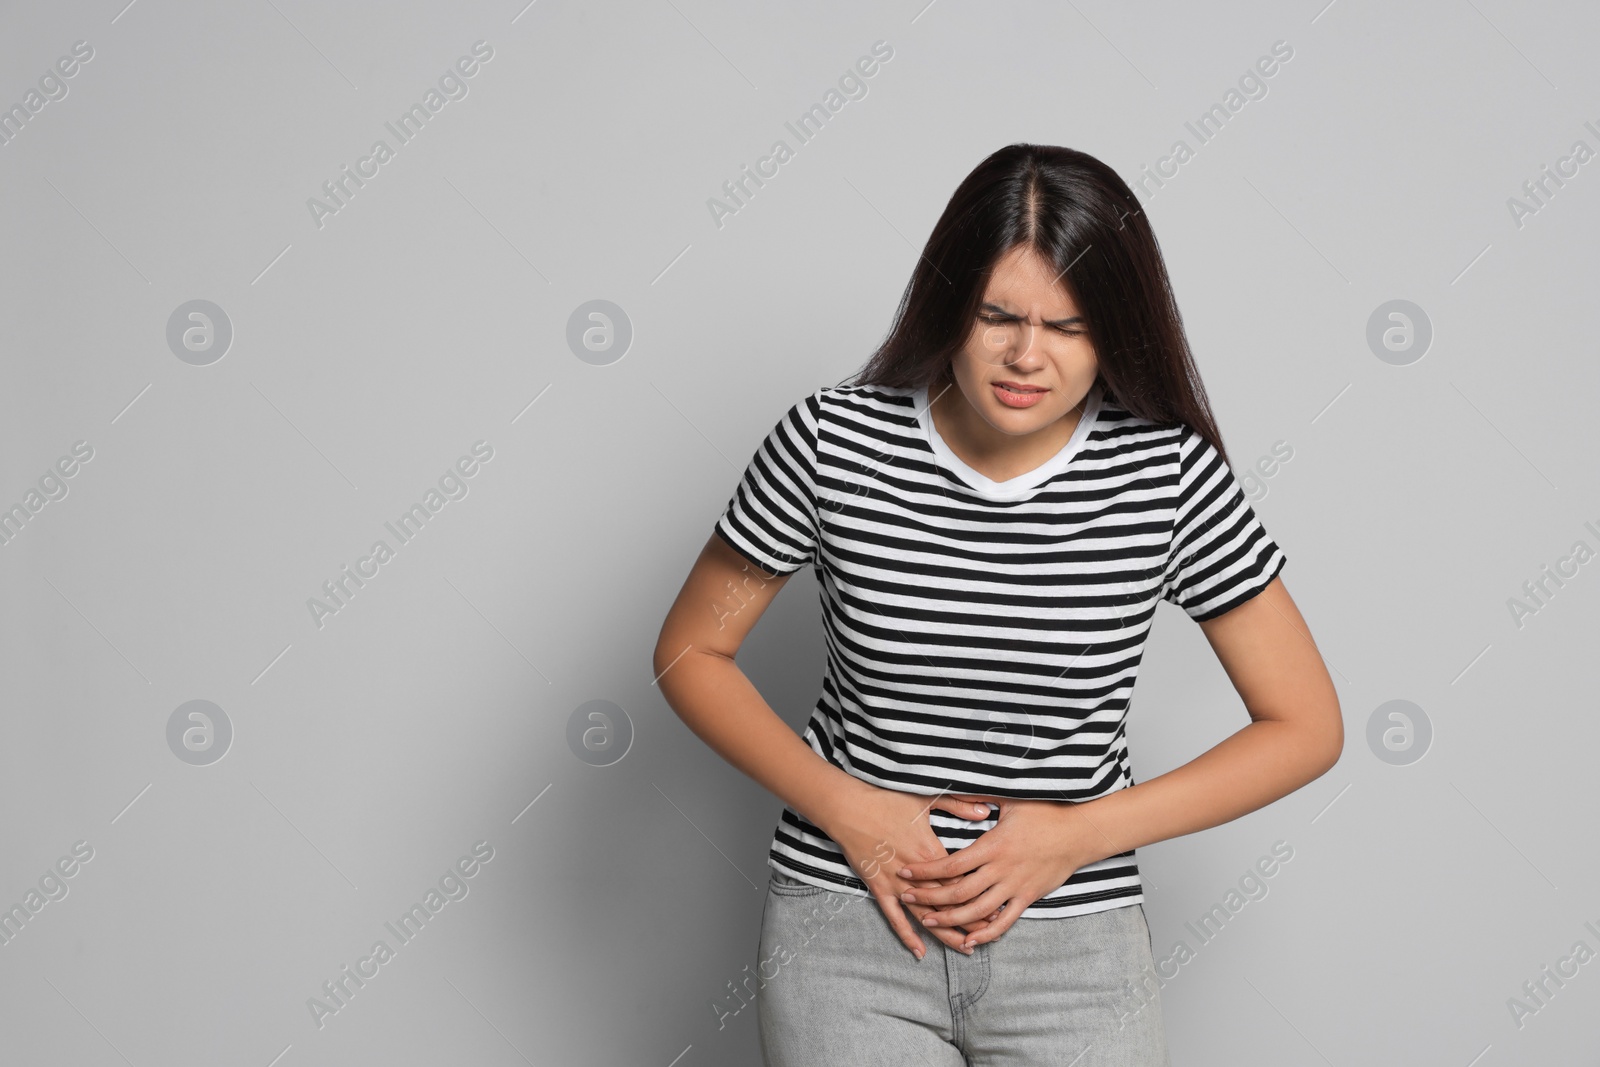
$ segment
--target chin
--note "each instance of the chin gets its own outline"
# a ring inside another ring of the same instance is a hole
[[[1061,418],[1065,411],[1043,410],[1038,406],[1028,409],[1018,409],[1010,408],[997,401],[992,401],[988,406],[989,412],[988,421],[996,428],[1014,435],[1025,435],[1044,428]]]

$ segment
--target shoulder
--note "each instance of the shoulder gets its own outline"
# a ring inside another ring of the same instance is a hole
[[[886,442],[914,431],[918,424],[915,406],[916,389],[903,387],[832,385],[819,387],[791,402],[778,418],[771,435],[802,446],[808,454],[817,454],[824,441],[838,441],[841,437],[868,442]]]
[[[915,388],[898,386],[836,384],[818,389],[811,395],[821,402],[833,406],[879,407],[910,410]]]
[[[858,433],[888,432],[916,425],[915,388],[878,385],[857,385],[837,384],[818,388],[802,401],[818,425],[830,429],[848,428]]]
[[[1196,442],[1205,442],[1185,423],[1160,423],[1130,412],[1108,393],[1102,398],[1088,445],[1117,465],[1125,463],[1148,469],[1152,473],[1170,473],[1173,477]]]

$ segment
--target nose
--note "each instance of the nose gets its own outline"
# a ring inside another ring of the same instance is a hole
[[[1036,324],[1030,319],[1019,324],[1022,335],[1014,358],[1007,365],[1026,370],[1036,368],[1044,363],[1045,357],[1039,337],[1042,326]]]

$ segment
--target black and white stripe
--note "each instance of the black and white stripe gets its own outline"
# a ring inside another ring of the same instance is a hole
[[[714,529],[735,550],[770,573],[791,574],[808,563],[818,567],[827,655],[822,691],[803,736],[813,750],[848,773],[882,787],[924,795],[948,791],[1071,801],[1089,800],[1133,784],[1124,722],[1156,604],[1164,598],[1198,621],[1218,616],[1260,592],[1287,562],[1216,450],[1186,426],[1162,427],[1117,407],[1096,382],[1072,440],[1041,468],[1001,484],[963,464],[933,430],[924,389],[865,386],[823,387],[788,409],[758,448]],[[1144,896],[1133,850],[1086,866],[1023,912],[1023,917],[1064,917],[1139,903]],[[786,805],[771,843],[769,865],[808,884],[858,893],[866,889],[830,838]],[[948,851],[956,851],[996,824],[934,812],[929,823]]]

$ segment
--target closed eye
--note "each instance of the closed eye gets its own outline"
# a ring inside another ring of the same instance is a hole
[[[982,314],[978,316],[981,321],[993,325],[1001,325],[1009,323],[1026,321],[1016,316],[997,315],[992,314]],[[1066,336],[1079,336],[1083,334],[1084,330],[1051,323],[1051,328]]]

